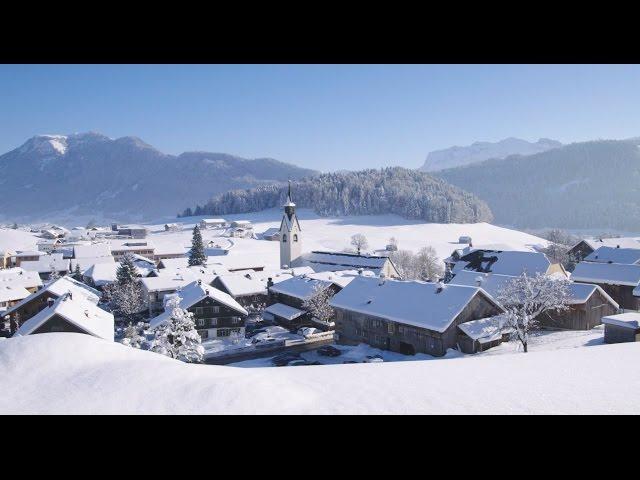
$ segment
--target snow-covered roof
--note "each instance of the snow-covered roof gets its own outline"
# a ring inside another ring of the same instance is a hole
[[[47,254],[45,252],[30,250],[26,250],[28,251],[18,251],[14,256],[19,258],[23,257],[43,256]]]
[[[102,257],[86,257],[74,259],[70,259],[70,265],[71,271],[75,271],[76,265],[79,265],[81,270],[84,271],[90,267],[97,264],[116,264],[114,257],[110,256],[104,256]]]
[[[569,286],[570,296],[569,304],[581,304],[586,303],[589,299],[596,291],[598,292],[617,309],[619,308],[618,303],[598,285],[586,283],[576,283],[572,282]]]
[[[251,221],[247,220],[235,220],[237,221],[233,221],[232,224],[234,226],[249,226],[251,225]]]
[[[640,248],[640,242],[638,239],[630,237],[621,237],[617,238],[586,238],[577,243],[585,242],[588,245],[595,250],[602,246],[606,246],[614,248]]]
[[[41,296],[47,292],[56,297],[60,297],[65,294],[71,293],[73,297],[82,297],[91,303],[97,304],[100,299],[100,292],[68,276],[64,276],[53,282],[27,297],[6,311],[3,315],[8,315],[20,308],[25,304]]]
[[[469,337],[482,343],[490,342],[502,338],[503,333],[507,333],[507,329],[503,329],[502,322],[502,317],[499,315],[492,317],[484,318],[462,323],[458,325],[458,328]]]
[[[305,312],[301,310],[289,306],[281,303],[277,303],[270,306],[265,309],[265,313],[269,313],[273,315],[290,321],[295,319],[305,314]]]
[[[111,250],[111,252],[115,251],[122,252],[120,251],[142,250],[155,249],[155,245],[149,240],[145,239],[111,239],[107,242]]]
[[[551,263],[543,253],[539,252],[511,251],[503,251],[481,250],[477,249],[463,256],[460,261],[456,263],[452,270],[455,274],[463,269],[481,272],[491,272],[496,274],[516,276],[520,275],[525,271],[530,274],[541,273],[543,274],[547,272]]]
[[[108,244],[104,243],[96,243],[98,244],[80,245],[75,245],[73,248],[73,257],[76,259],[87,258],[112,257],[110,248]]]
[[[210,219],[202,219],[201,222],[207,224],[209,223],[213,224],[217,224],[226,223],[226,220],[221,218],[214,218]]]
[[[636,265],[582,262],[577,264],[571,276],[572,280],[585,283],[593,283],[630,286],[637,286],[640,281],[640,265]]]
[[[95,304],[89,301],[83,296],[74,296],[70,299],[68,295],[63,295],[54,302],[52,306],[48,306],[33,317],[26,321],[19,329],[16,334],[18,336],[25,336],[31,334],[53,316],[58,315],[77,327],[91,335],[111,341],[114,341],[114,318],[112,314],[103,310]]]
[[[70,265],[69,259],[64,259],[63,254],[41,255],[38,260],[24,261],[20,263],[20,267],[28,271],[32,271],[40,273],[46,273],[54,271],[62,272],[65,271],[69,271]]]
[[[390,261],[388,257],[380,256],[359,255],[348,253],[314,251],[310,253],[303,254],[301,258],[304,265],[310,265],[315,271],[324,271],[354,269],[364,269],[374,271],[377,275],[384,267],[386,262]]]
[[[330,282],[342,288],[346,287],[352,280],[358,276],[367,276],[374,277],[375,273],[368,271],[362,271],[361,273],[357,270],[338,270],[334,271],[328,271],[306,274],[310,278]]]
[[[270,292],[282,294],[303,300],[306,300],[312,297],[317,287],[318,288],[322,288],[323,290],[331,286],[332,282],[314,279],[306,276],[302,276],[300,277],[294,277],[276,284],[270,288]]]
[[[95,286],[100,287],[116,281],[117,277],[116,273],[120,263],[99,263],[91,266],[83,273],[84,277],[90,278]]]
[[[263,294],[267,294],[267,282],[262,278],[253,277],[249,274],[245,275],[241,273],[232,273],[225,275],[219,275],[218,280],[230,294],[231,296],[236,297],[250,295]]]
[[[218,262],[217,261],[218,257],[208,257],[205,266],[189,267],[189,259],[186,257],[180,257],[178,258],[162,259],[158,264],[163,267],[158,269],[159,274],[164,270],[175,271],[190,268],[201,268],[206,270],[213,275],[228,274],[229,270]]]
[[[480,287],[492,296],[495,297],[500,290],[509,282],[517,277],[492,273],[487,273],[465,270],[460,270],[455,275],[450,284]]]
[[[208,297],[234,310],[243,315],[248,315],[248,312],[228,294],[208,285],[200,283],[196,281],[189,284],[177,292],[180,299],[179,306],[183,309],[188,309],[202,300]],[[155,329],[171,317],[172,311],[168,310],[150,320],[150,327]]]
[[[6,302],[17,301],[22,300],[32,294],[27,289],[22,286],[17,285],[0,285],[0,302]]]
[[[191,283],[194,281],[194,277],[189,275],[165,276],[141,278],[140,281],[144,289],[149,292],[166,291],[174,291]]]
[[[498,308],[500,308],[490,296],[480,288],[448,284],[439,292],[439,284],[415,281],[399,281],[359,276],[353,280],[350,284],[335,295],[330,302],[332,306],[382,318],[400,323],[427,329],[438,332],[443,333],[476,295],[481,295]]]
[[[628,312],[620,314],[607,316],[602,318],[602,323],[637,329],[640,328],[640,312]]]
[[[0,270],[0,285],[21,286],[27,289],[41,287],[43,283],[38,273],[31,271],[27,271],[20,267],[10,268],[11,269]]]
[[[607,263],[630,264],[636,264],[640,263],[640,241],[638,244],[638,248],[619,248],[606,246],[602,246],[598,248],[593,252],[583,259],[587,262]]]

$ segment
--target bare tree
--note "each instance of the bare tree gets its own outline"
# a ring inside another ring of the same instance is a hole
[[[434,282],[440,279],[444,276],[444,267],[437,254],[436,250],[433,247],[430,246],[421,248],[415,258],[415,263],[417,271],[417,279]]]
[[[567,309],[570,298],[569,286],[570,282],[565,279],[560,279],[538,273],[534,276],[530,276],[526,272],[507,283],[497,292],[496,299],[506,311],[502,318],[502,327],[512,330],[512,338],[518,340],[522,344],[525,354],[528,350],[529,336],[530,332],[540,327],[539,316],[546,311],[562,311]]]
[[[368,242],[366,238],[363,234],[358,233],[358,234],[353,235],[351,238],[351,245],[355,247],[357,251],[358,255],[360,255],[362,250],[368,248]]]
[[[333,319],[334,313],[334,309],[328,304],[333,295],[333,291],[325,286],[319,283],[314,286],[312,296],[304,301],[303,308],[311,313],[312,316],[321,322],[327,324]]]

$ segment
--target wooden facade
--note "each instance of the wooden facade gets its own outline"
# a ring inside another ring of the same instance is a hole
[[[335,307],[336,315],[336,338],[339,343],[349,344],[366,343],[377,348],[394,351],[407,355],[412,355],[418,353],[424,353],[435,356],[444,356],[447,349],[456,347],[458,342],[458,332],[457,325],[469,321],[501,314],[502,310],[485,296],[476,294],[465,307],[452,321],[444,332],[433,331],[427,328],[404,324],[386,319],[341,308]]]
[[[68,321],[62,317],[56,314],[47,320],[39,327],[30,334],[50,333],[59,332],[73,333],[90,334],[73,324]]]
[[[10,319],[16,322],[20,325],[27,321],[48,306],[49,300],[50,298],[53,302],[59,297],[48,290],[39,295],[35,297],[10,314]]]
[[[236,334],[244,336],[246,316],[245,315],[209,297],[207,297],[187,309],[193,316],[197,329],[203,340],[210,338],[223,338]]]
[[[613,315],[617,313],[617,309],[601,292],[596,289],[593,294],[589,297],[585,303],[572,305],[566,311],[552,311],[544,313],[540,317],[540,322],[541,326],[551,329],[576,330],[589,330],[597,326],[602,324],[602,318],[609,315]]]
[[[619,304],[620,308],[626,310],[640,310],[639,298],[633,295],[633,291],[635,287],[624,285],[613,285],[604,283],[592,282],[587,282],[598,285],[609,295],[610,295],[615,302]],[[586,282],[581,282],[577,281],[577,283],[588,283]]]
[[[268,305],[279,303],[295,308],[299,310],[305,311],[305,314],[298,317],[292,321],[289,321],[280,317],[276,317],[276,319],[283,327],[291,329],[297,329],[303,327],[314,327],[319,328],[319,325],[315,322],[313,322],[310,314],[304,307],[304,299],[284,294],[284,293],[270,291],[268,298]],[[341,287],[335,284],[332,284],[326,288],[331,290],[333,295],[340,291]],[[333,321],[335,321],[335,315]]]
[[[593,247],[583,240],[573,247],[567,252],[576,262],[580,262],[594,251]]]
[[[509,340],[510,335],[509,333],[505,333],[495,338],[485,341],[474,339],[459,331],[458,336],[458,346],[461,352],[468,354],[473,354],[485,351],[499,345],[504,342]]]
[[[636,328],[629,326],[624,326],[612,324],[606,324],[605,327],[604,341],[608,344],[625,343],[640,341],[640,328]]]

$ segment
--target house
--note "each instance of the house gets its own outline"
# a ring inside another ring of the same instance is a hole
[[[19,287],[23,287],[31,293],[35,292],[43,286],[42,280],[37,272],[29,272],[19,267],[15,267],[0,271],[0,285]]]
[[[60,332],[70,332],[90,335],[110,341],[114,341],[114,318],[112,314],[105,311],[81,295],[75,295],[68,291],[56,299],[50,298],[43,309],[22,324],[15,334],[17,336],[23,336],[36,334]]]
[[[23,323],[35,315],[47,306],[49,299],[55,300],[59,298],[63,295],[69,293],[76,297],[83,297],[91,303],[98,304],[100,297],[100,293],[96,290],[68,276],[65,276],[51,283],[17,303],[0,316],[11,319],[12,323],[19,324]]]
[[[603,316],[614,314],[618,311],[619,306],[599,285],[583,283],[571,283],[569,286],[570,298],[568,310],[546,312],[538,318],[542,327],[554,329],[589,330],[600,324]],[[502,288],[517,277],[490,273],[481,273],[462,270],[449,283],[454,284],[480,287],[495,299]]]
[[[195,276],[184,273],[172,275],[164,275],[156,277],[149,277],[140,279],[146,305],[150,314],[163,311],[166,296],[176,293],[180,289],[191,283],[198,280]],[[209,284],[205,280],[204,284]]]
[[[261,233],[260,236],[263,240],[272,241],[279,241],[280,239],[280,230],[281,229],[273,227],[275,228],[270,228]]]
[[[97,289],[101,289],[108,284],[113,283],[117,280],[117,270],[120,264],[113,262],[115,263],[98,263],[92,265],[83,271],[82,276],[83,282],[92,287]]]
[[[611,315],[603,318],[602,321],[605,326],[604,340],[606,344],[619,343],[636,342],[640,341],[640,313],[634,312],[629,312],[616,315]]]
[[[143,239],[147,237],[149,232],[147,228],[142,226],[120,226],[118,229],[118,235],[121,236],[128,237],[132,239]]]
[[[7,269],[11,267],[12,265],[12,257],[14,257],[16,253],[10,250],[3,250],[1,251],[0,252],[0,269]]]
[[[18,285],[10,285],[0,284],[0,311],[5,311],[30,295],[31,295],[31,292],[22,286]]]
[[[327,252],[325,251],[315,251],[301,255],[300,261],[294,266],[310,266],[315,272],[329,271],[352,270],[365,270],[373,272],[377,276],[384,276],[388,278],[401,278],[399,273],[390,258],[385,256],[361,255],[353,253]]]
[[[14,256],[15,260],[14,261],[14,266],[19,267],[21,266],[22,262],[31,261],[37,261],[42,256],[46,253],[39,251],[18,251]]]
[[[167,232],[173,232],[182,231],[182,225],[178,223],[168,223],[164,225],[164,230]]]
[[[41,239],[37,242],[36,246],[38,251],[46,253],[51,253],[62,244],[62,240],[58,238],[54,239]]]
[[[504,328],[501,323],[501,315],[465,322],[458,325],[458,347],[460,351],[466,354],[473,354],[484,351],[499,345],[505,341],[509,340],[512,330]]]
[[[640,265],[582,262],[577,264],[571,276],[572,280],[579,283],[590,283],[598,285],[623,309],[628,310],[638,310],[639,304],[638,297],[634,296],[634,290],[640,282]]]
[[[569,305],[567,310],[555,311],[548,311],[540,315],[539,320],[541,326],[550,329],[577,330],[589,330],[601,324],[604,317],[616,314],[619,310],[619,305],[613,299],[603,288],[595,284],[577,283],[573,283],[569,285],[570,295]]]
[[[70,259],[70,272],[74,273],[77,265],[79,268],[81,273],[85,271],[90,267],[97,264],[110,264],[115,265],[116,263],[114,257],[111,256],[107,257],[100,257],[90,258],[90,257],[75,259]]]
[[[105,243],[94,243],[92,244],[79,244],[73,245],[72,249],[73,251],[72,258],[76,259],[91,258],[98,258],[102,257],[113,258],[109,244]]]
[[[266,318],[274,320],[288,328],[298,328],[302,326],[312,326],[327,329],[334,327],[333,320],[326,324],[321,323],[314,319],[305,306],[305,302],[312,298],[319,291],[329,290],[329,295],[334,295],[343,288],[338,283],[316,279],[304,275],[291,278],[269,286],[269,305],[265,310]],[[286,311],[286,315],[280,314]]]
[[[459,260],[454,264],[451,271],[454,275],[463,270],[486,273],[491,272],[497,274],[516,276],[520,275],[525,271],[530,275],[560,273],[566,277],[567,275],[563,267],[559,264],[552,264],[544,254],[540,252],[514,251],[502,251],[479,249],[475,249],[461,256]]]
[[[247,230],[252,230],[253,226],[251,222],[247,220],[238,220],[236,221],[232,221],[231,223],[231,227],[234,228],[239,228]]]
[[[234,334],[244,338],[245,330],[245,322],[248,312],[229,295],[213,287],[199,281],[195,281],[185,286],[175,293],[179,300],[179,307],[192,313],[197,330],[203,340],[215,338],[225,338]],[[168,309],[150,321],[150,327],[155,330],[171,318],[172,311]]]
[[[472,238],[469,236],[460,236],[458,240],[458,243],[463,244],[467,244],[471,245],[472,243]]]
[[[640,248],[640,242],[634,238],[626,237],[624,238],[588,238],[582,240],[568,250],[568,254],[578,262],[580,262],[600,247],[605,246],[613,248],[624,248],[635,249]]]
[[[111,253],[116,261],[120,261],[123,256],[127,253],[135,254],[143,256],[149,259],[154,259],[155,246],[149,241],[143,240],[145,241],[118,240],[114,239],[109,242]]]
[[[405,354],[425,353],[435,356],[444,356],[448,348],[454,348],[458,342],[458,325],[470,321],[494,316],[504,312],[501,306],[481,288],[449,284],[391,280],[372,277],[359,276],[332,298],[329,304],[336,310],[336,337],[338,342],[348,344],[366,343],[375,347]]]
[[[268,300],[267,282],[264,278],[255,276],[255,271],[253,276],[251,273],[234,273],[219,275],[213,281],[212,285],[222,291],[228,294],[232,297],[241,305],[245,308],[250,309],[258,308],[267,304]]]
[[[227,226],[227,222],[225,219],[217,218],[210,219],[202,219],[199,225],[201,229],[211,229],[222,228]]]
[[[24,270],[37,272],[44,281],[48,280],[53,272],[55,272],[62,277],[70,272],[70,260],[63,258],[63,253],[53,253],[55,254],[44,255],[40,256],[38,260],[28,261],[21,260],[20,265]]]
[[[640,264],[640,242],[638,242],[638,248],[624,248],[604,246],[599,247],[584,258],[584,262],[605,263],[630,264],[636,265]]]

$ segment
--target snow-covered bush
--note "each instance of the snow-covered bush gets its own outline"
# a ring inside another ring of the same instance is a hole
[[[330,288],[323,287],[321,284],[316,284],[310,297],[304,301],[303,306],[304,309],[311,313],[312,316],[322,323],[330,323],[334,316],[334,309],[328,304],[334,293]]]
[[[155,336],[152,347],[152,351],[189,363],[202,363],[204,356],[204,348],[201,344],[201,338],[197,330],[191,313],[179,307],[180,298],[176,297],[168,301],[166,308],[171,311],[171,315],[170,319],[156,329]]]

